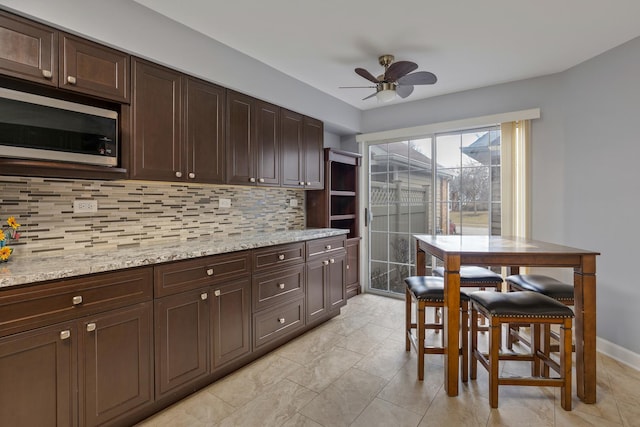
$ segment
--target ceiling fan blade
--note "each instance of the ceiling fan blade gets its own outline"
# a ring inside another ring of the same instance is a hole
[[[377,92],[375,92],[370,95],[362,99],[365,100],[371,98],[375,96],[376,96]]]
[[[401,98],[405,98],[409,96],[413,91],[414,90],[414,86],[410,85],[398,85],[396,88],[396,92]]]
[[[424,71],[420,71],[405,76],[398,79],[398,85],[418,85],[433,84],[437,82],[437,78],[434,73]]]
[[[391,64],[385,73],[385,80],[389,82],[395,82],[400,78],[417,69],[418,65],[412,62],[408,61],[399,61]]]
[[[362,77],[374,83],[378,83],[378,82],[377,78],[372,75],[371,73],[366,70],[362,68],[357,68],[356,67],[355,72]]]

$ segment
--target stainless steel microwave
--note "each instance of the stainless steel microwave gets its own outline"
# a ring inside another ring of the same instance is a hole
[[[118,166],[118,113],[114,111],[2,88],[0,88],[0,157],[5,157],[62,161],[107,166]]]

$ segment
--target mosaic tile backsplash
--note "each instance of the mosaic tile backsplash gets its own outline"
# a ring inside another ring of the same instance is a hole
[[[0,220],[4,223],[7,217],[13,215],[21,225],[21,238],[13,247],[21,256],[58,254],[62,251],[89,248],[111,249],[181,241],[208,236],[241,234],[245,232],[268,232],[304,229],[305,225],[304,202],[304,191],[296,189],[188,184],[140,181],[92,181],[0,176]],[[73,200],[90,200],[98,201],[98,211],[93,213],[73,213]],[[219,198],[231,199],[231,208],[219,208]],[[290,207],[290,199],[297,199],[297,207]]]

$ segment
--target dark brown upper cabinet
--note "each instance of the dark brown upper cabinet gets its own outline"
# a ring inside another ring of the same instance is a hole
[[[59,52],[60,62],[59,87],[68,90],[128,104],[130,98],[129,79],[129,66],[130,56],[110,48],[68,34],[60,33]]]
[[[231,184],[273,186],[278,186],[280,182],[279,170],[280,164],[280,108],[276,106],[237,92],[228,91],[227,102],[227,132],[226,136],[227,146],[227,183]]]
[[[10,76],[56,87],[58,80],[58,65],[57,60],[58,32],[52,28],[0,11],[0,73]]]
[[[184,76],[178,72],[135,58],[132,63],[134,86],[132,105],[132,123],[131,178],[168,181],[216,183],[224,183],[224,108],[225,90],[215,85]]]
[[[282,186],[310,189],[322,189],[324,176],[323,167],[323,123],[319,121],[288,110],[282,109],[281,130],[282,135],[281,144],[281,164],[282,176],[281,180]]]
[[[60,32],[52,28],[0,11],[0,73],[13,77],[117,102],[128,103],[130,98],[129,77],[129,55],[84,39]]]

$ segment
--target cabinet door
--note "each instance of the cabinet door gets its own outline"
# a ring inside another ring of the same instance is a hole
[[[324,136],[323,129],[323,124],[321,121],[307,117],[304,118],[303,138],[304,160],[305,188],[310,189],[322,189],[324,186],[324,170],[323,159],[324,161],[323,140]]]
[[[257,171],[256,173],[258,185],[273,186],[278,186],[280,182],[280,108],[276,106],[259,100],[256,104],[256,136],[257,158]]]
[[[180,112],[181,108],[181,74],[173,71],[138,59],[133,59],[133,73],[134,87],[132,103],[133,115],[132,122],[133,130],[132,145],[131,178],[138,179],[163,180],[168,181],[182,179],[184,172],[182,163],[181,128]]]
[[[249,96],[234,92],[228,90],[227,97],[227,170],[227,183],[232,184],[251,184],[256,182],[256,174],[255,165],[256,161],[255,132],[255,99]]]
[[[57,86],[58,78],[57,49],[57,41],[58,33],[53,29],[0,11],[0,73],[10,76],[28,80],[52,86]]]
[[[349,298],[360,293],[359,274],[359,258],[360,238],[354,238],[352,239],[348,239],[346,248],[347,252],[346,269],[346,284],[347,298]]]
[[[160,397],[176,388],[187,384],[208,374],[209,316],[208,290],[197,290],[167,297],[156,300],[154,310],[155,324],[155,383],[156,397]]]
[[[151,321],[151,301],[89,317],[79,322],[80,333],[79,362],[80,421],[82,425],[91,426],[103,424],[153,401],[153,371]]]
[[[221,87],[194,79],[186,79],[184,119],[187,167],[186,166],[187,179],[190,181],[222,184],[225,180],[224,167],[225,161],[224,121],[225,107],[225,89]]]
[[[306,321],[307,325],[313,322],[326,318],[329,308],[328,304],[327,275],[328,271],[327,267],[328,263],[328,259],[322,258],[309,261],[307,265],[306,308]]]
[[[0,339],[0,418],[2,426],[76,426],[76,351],[77,339],[74,325],[63,324],[14,335]]]
[[[92,95],[116,101],[128,103],[130,97],[129,90],[129,55],[70,35],[62,33],[60,37],[60,60],[59,87],[76,92]]]
[[[212,360],[212,371],[230,362],[250,353],[251,349],[250,336],[250,307],[251,303],[250,292],[251,283],[249,277],[230,283],[213,287],[212,295],[210,297],[211,302]]]
[[[302,141],[303,143],[303,116],[294,112],[283,109],[281,111],[281,160],[280,164],[281,170],[281,185],[285,187],[300,187],[304,186],[304,163]]]
[[[331,310],[337,310],[346,304],[346,288],[345,284],[346,268],[346,253],[343,251],[337,254],[333,254],[329,256],[328,276],[329,308]]]

